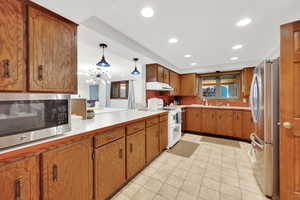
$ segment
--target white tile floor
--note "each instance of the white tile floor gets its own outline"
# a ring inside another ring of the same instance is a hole
[[[187,158],[164,152],[116,195],[113,199],[116,200],[202,200],[263,200],[267,199],[261,193],[255,180],[250,164],[247,153],[250,144],[240,142],[241,148],[237,148],[229,146],[203,142],[200,140],[201,136],[189,134],[185,134],[182,139],[200,144],[191,157]]]

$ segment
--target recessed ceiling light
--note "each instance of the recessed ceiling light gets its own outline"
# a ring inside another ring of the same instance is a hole
[[[198,63],[194,62],[189,65],[193,66],[196,66],[197,64]]]
[[[252,22],[252,19],[248,18],[244,18],[242,19],[236,23],[236,26],[241,27],[248,25]]]
[[[178,39],[176,38],[171,38],[167,41],[172,44],[179,42],[178,41]]]
[[[232,48],[233,50],[237,50],[242,48],[244,46],[240,44],[236,44],[238,45],[234,45]]]
[[[231,60],[234,61],[239,59],[239,57],[232,57]]]
[[[154,10],[150,7],[146,7],[141,10],[141,15],[146,18],[150,18],[153,17],[154,13]]]
[[[191,58],[192,56],[193,55],[187,54],[183,56],[186,58]]]

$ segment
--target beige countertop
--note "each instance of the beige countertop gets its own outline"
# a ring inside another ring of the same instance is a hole
[[[72,130],[61,135],[25,144],[1,150],[0,151],[0,159],[7,156],[5,154],[20,150],[29,149],[25,151],[28,152],[30,148],[34,148],[39,145],[44,145],[44,146],[48,143],[52,143],[56,140],[58,142],[63,139],[67,139],[68,137],[84,135],[85,134],[91,132],[99,131],[99,132],[104,130],[110,128],[120,125],[124,125],[133,121],[157,115],[167,112],[163,110],[159,111],[147,111],[129,110],[124,111],[119,111],[97,114],[96,114],[94,119],[88,120],[82,120],[81,117],[73,116],[71,121],[72,125]]]

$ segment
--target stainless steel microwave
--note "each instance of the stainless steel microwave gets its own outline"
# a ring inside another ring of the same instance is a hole
[[[52,94],[27,94],[5,93],[0,93],[0,149],[34,141],[53,136],[59,135],[71,130],[70,99],[70,95]]]

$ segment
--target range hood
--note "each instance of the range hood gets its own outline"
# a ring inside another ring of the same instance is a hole
[[[159,82],[147,82],[146,84],[146,88],[147,90],[162,91],[173,91],[174,89],[169,85],[165,83]]]

